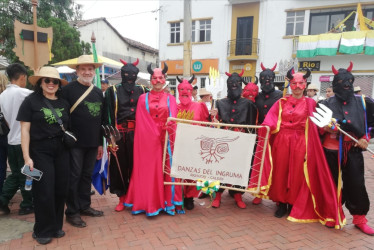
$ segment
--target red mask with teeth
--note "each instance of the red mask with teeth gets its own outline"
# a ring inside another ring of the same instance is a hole
[[[243,97],[248,99],[254,102],[255,102],[255,98],[257,97],[259,89],[257,85],[253,83],[249,83],[244,87],[243,92]]]
[[[190,104],[192,100],[192,94],[193,88],[191,84],[194,80],[194,75],[188,80],[185,79],[181,80],[177,75],[177,79],[180,84],[178,86],[179,99],[182,105],[185,105],[183,106]]]

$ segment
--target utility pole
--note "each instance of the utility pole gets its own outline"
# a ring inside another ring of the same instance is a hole
[[[192,55],[191,42],[192,28],[191,7],[191,0],[184,0],[184,42],[183,67],[183,77],[186,79],[191,76],[191,65]]]

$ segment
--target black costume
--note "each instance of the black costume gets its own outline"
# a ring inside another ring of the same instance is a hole
[[[139,96],[148,91],[145,87],[135,84],[139,70],[136,66],[138,64],[138,60],[132,64],[126,62],[121,60],[124,65],[121,69],[122,82],[114,86],[109,87],[105,93],[104,114],[105,123],[117,128],[121,135],[121,139],[116,142],[118,149],[115,153],[118,158],[119,166],[112,151],[109,168],[110,192],[116,194],[120,199],[120,204],[116,207],[116,211],[120,211],[124,209],[123,203],[124,196],[127,192],[133,168],[133,151],[135,122],[135,115]]]
[[[341,170],[343,183],[342,196],[342,201],[353,216],[353,224],[360,228],[363,232],[368,233],[367,228],[361,228],[359,224],[366,224],[367,221],[365,217],[369,210],[370,204],[365,185],[364,170],[364,161],[361,148],[354,146],[356,143],[346,136],[342,134],[336,137],[336,144],[340,144],[340,151],[324,148],[326,158],[333,176],[335,182],[338,186],[340,168]],[[335,96],[329,98],[322,103],[332,110],[333,114],[332,117],[336,119],[342,129],[347,132],[358,140],[362,138],[369,140],[368,129],[374,125],[374,101],[370,98],[354,95],[353,88],[354,76],[350,73],[352,65],[347,69],[339,69],[339,72],[333,67],[334,74],[333,89]],[[339,152],[341,156],[339,165]]]
[[[35,168],[42,171],[43,175],[40,181],[34,181],[32,191],[35,210],[35,217],[34,232],[36,236],[41,238],[54,237],[58,231],[62,229],[64,213],[64,207],[68,191],[69,167],[69,153],[62,143],[62,138],[63,132],[56,120],[52,112],[43,101],[44,96],[40,93],[35,92],[26,97],[19,110],[17,118],[18,121],[30,122],[30,140],[29,149],[30,155],[33,160]],[[56,112],[63,122],[65,128],[68,128],[69,110],[70,106],[64,99],[60,98],[56,100],[48,100],[54,108]]]
[[[256,106],[257,106],[259,115],[258,116],[258,124],[261,124],[264,120],[266,115],[275,102],[280,99],[283,95],[282,91],[276,90],[275,91],[275,86],[274,81],[275,75],[274,71],[276,67],[277,63],[272,69],[265,68],[261,62],[261,66],[263,70],[260,74],[261,91],[258,95],[255,100]]]

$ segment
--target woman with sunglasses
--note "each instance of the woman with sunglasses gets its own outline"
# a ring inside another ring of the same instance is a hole
[[[39,72],[33,76],[29,77],[29,82],[35,86],[35,92],[26,98],[20,107],[17,118],[21,123],[21,143],[25,165],[29,166],[32,171],[34,167],[44,173],[39,181],[33,181],[32,193],[34,202],[35,218],[33,237],[40,244],[47,244],[51,242],[52,238],[58,238],[63,237],[66,233],[62,230],[64,211],[64,206],[68,191],[69,161],[69,154],[62,142],[63,131],[52,111],[49,107],[51,106],[62,121],[65,128],[68,128],[69,114],[70,107],[67,101],[59,97],[59,93],[62,85],[66,85],[67,81],[61,79],[58,72],[55,68],[46,66],[41,68]]]

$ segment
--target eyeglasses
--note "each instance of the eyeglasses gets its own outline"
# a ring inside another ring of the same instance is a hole
[[[46,84],[49,84],[51,82],[55,85],[59,85],[60,83],[60,81],[56,79],[45,78],[43,79]]]

